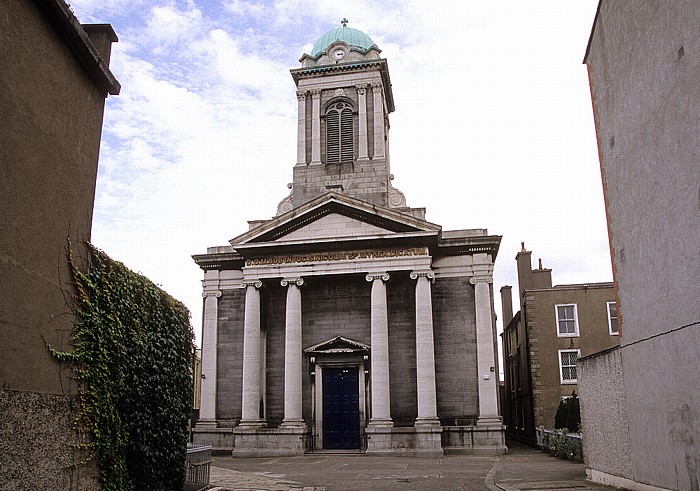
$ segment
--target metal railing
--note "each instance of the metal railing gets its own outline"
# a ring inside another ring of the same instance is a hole
[[[188,446],[186,457],[186,475],[184,491],[201,491],[208,488],[210,477],[211,452],[212,446]]]

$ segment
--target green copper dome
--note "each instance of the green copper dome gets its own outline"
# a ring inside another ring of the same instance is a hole
[[[328,48],[332,44],[337,41],[341,41],[352,47],[357,48],[363,53],[368,51],[372,46],[376,46],[370,37],[361,31],[344,25],[341,27],[333,29],[324,34],[315,44],[310,55],[315,57]]]

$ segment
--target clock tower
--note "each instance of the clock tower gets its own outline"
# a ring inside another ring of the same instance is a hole
[[[392,187],[391,180],[388,138],[389,128],[389,114],[395,110],[387,60],[380,57],[381,50],[367,34],[348,26],[345,18],[341,26],[326,33],[316,42],[310,54],[304,54],[300,59],[302,67],[290,71],[297,87],[298,109],[297,159],[291,193],[278,207],[278,216],[329,191],[343,194],[424,219],[424,209],[408,209],[403,193]]]

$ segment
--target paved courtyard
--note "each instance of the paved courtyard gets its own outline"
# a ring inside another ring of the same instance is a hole
[[[349,491],[372,490],[382,491],[469,490],[509,491],[560,490],[609,490],[614,489],[586,482],[584,464],[557,459],[529,447],[509,443],[510,454],[497,457],[463,456],[448,456],[441,458],[368,457],[361,455],[316,453],[298,457],[241,459],[225,456],[214,456],[210,481],[214,489],[221,491],[248,491],[252,490],[281,491]]]

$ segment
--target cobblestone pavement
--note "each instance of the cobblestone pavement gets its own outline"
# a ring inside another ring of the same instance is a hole
[[[419,491],[451,491],[474,490],[503,491],[571,490],[608,491],[612,488],[587,482],[583,463],[557,459],[535,449],[514,443],[509,445],[510,454],[496,457],[474,456],[448,456],[440,458],[374,457],[358,455],[315,453],[297,457],[241,459],[228,456],[215,456],[211,469],[211,484],[216,491]]]

